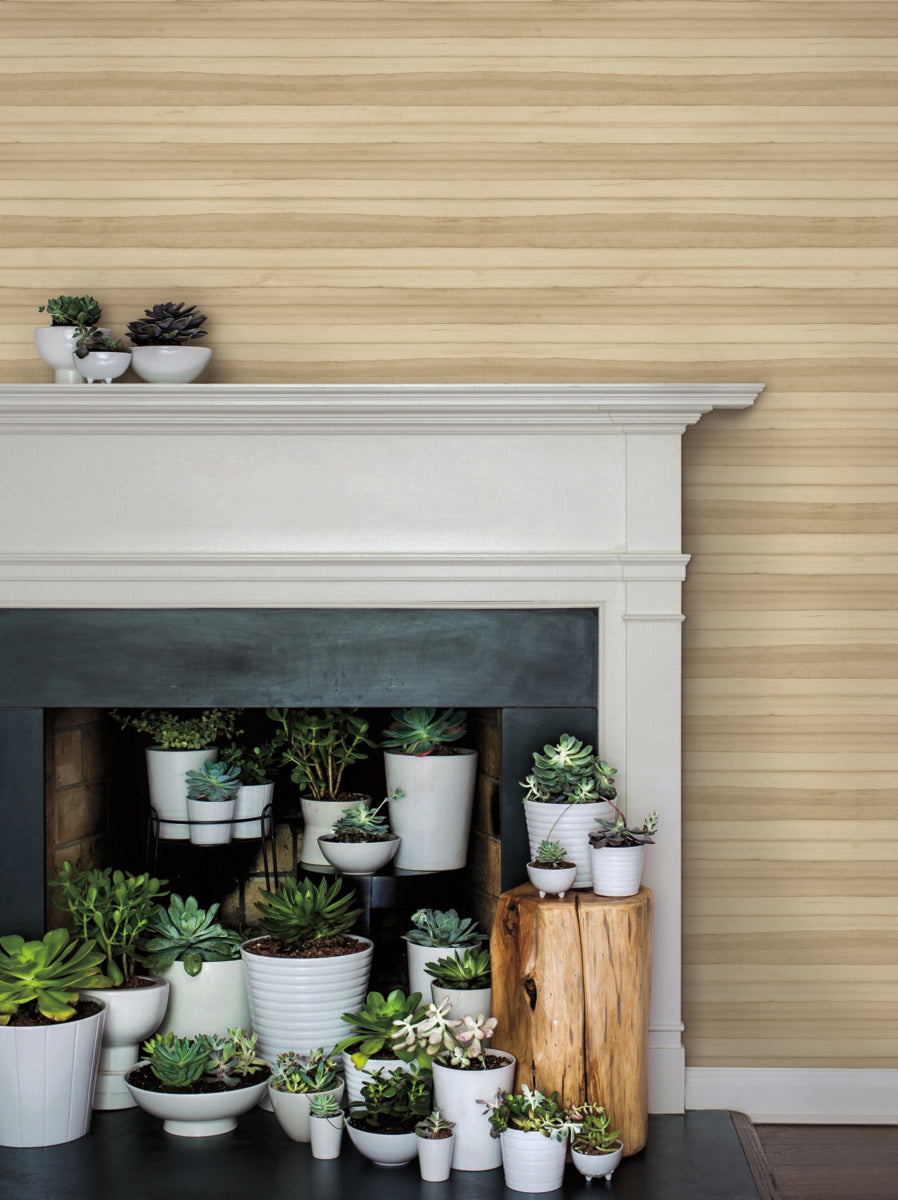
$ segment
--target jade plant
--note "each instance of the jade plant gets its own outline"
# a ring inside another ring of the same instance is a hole
[[[542,753],[534,751],[532,771],[521,785],[525,790],[524,800],[557,804],[582,804],[613,800],[616,794],[613,778],[617,770],[596,756],[592,746],[564,733],[556,745],[546,744]]]
[[[53,326],[77,326],[92,327],[97,325],[101,318],[101,308],[96,300],[88,295],[78,297],[62,295],[47,301],[46,305],[39,306],[38,311],[47,313]]]
[[[391,1071],[381,1068],[374,1071],[361,1088],[361,1100],[350,1103],[350,1123],[354,1126],[374,1132],[386,1130],[412,1132],[419,1121],[432,1111],[432,1080],[415,1063],[408,1068],[397,1068]]]
[[[423,946],[434,947],[445,947],[478,945],[483,939],[476,920],[469,918],[460,918],[455,909],[446,910],[426,909],[415,911],[411,919],[416,928],[403,935],[407,941]]]
[[[386,996],[376,990],[367,994],[364,1007],[357,1013],[343,1013],[341,1019],[351,1026],[352,1032],[335,1045],[334,1053],[349,1052],[355,1066],[361,1070],[370,1057],[382,1057],[385,1050],[406,1063],[416,1059],[425,1067],[431,1059],[419,1046],[398,1045],[393,1041],[396,1028],[404,1022],[416,1022],[421,1020],[426,1012],[421,993],[413,992],[408,995],[399,989],[395,989]]]
[[[343,776],[346,768],[367,757],[366,749],[375,744],[368,736],[369,723],[357,715],[354,708],[292,709],[269,708],[266,715],[278,726],[275,738],[281,754],[281,761],[292,766],[291,780],[315,799],[337,799],[341,796]]]
[[[625,816],[617,806],[612,803],[616,816],[611,820],[597,819],[598,829],[589,833],[589,841],[592,848],[613,847],[633,847],[654,843],[654,835],[658,830],[659,815],[657,811],[651,812],[644,820],[641,827],[627,827]]]
[[[197,311],[195,305],[185,308],[183,302],[176,304],[171,300],[146,309],[143,317],[129,323],[127,327],[132,344],[136,346],[177,346],[205,336],[207,331],[199,328],[208,318]]]
[[[351,908],[355,898],[353,891],[342,893],[342,881],[338,878],[330,884],[324,879],[317,885],[307,877],[299,882],[289,877],[278,883],[276,891],[263,891],[256,905],[259,927],[263,934],[285,947],[296,947],[339,935],[349,930],[360,914],[360,910]]]
[[[66,929],[53,929],[40,940],[26,940],[19,935],[8,935],[0,938],[0,1026],[9,1024],[21,1011],[36,1013],[54,1023],[64,1022],[74,1016],[80,988],[106,988],[112,985],[111,979],[100,973],[100,965],[104,960],[103,951],[92,941],[72,941]]]
[[[200,769],[185,771],[188,799],[215,802],[229,801],[235,798],[240,786],[240,769],[230,767],[226,762],[205,761]]]
[[[197,711],[187,717],[170,710],[145,710],[136,714],[123,714],[113,709],[109,715],[125,728],[129,727],[152,738],[153,742],[164,750],[199,750],[212,746],[219,737],[233,738],[237,732],[236,723],[243,709],[225,709],[214,708]]]
[[[490,952],[486,949],[468,949],[462,954],[457,951],[450,957],[445,957],[425,965],[424,970],[440,987],[451,990],[472,990],[488,988],[491,984]]]
[[[464,711],[447,709],[440,713],[434,708],[409,708],[392,710],[392,723],[383,733],[382,744],[385,749],[396,750],[406,755],[423,756],[430,754],[456,741],[463,736],[466,728]]]
[[[248,747],[234,741],[220,748],[219,756],[221,760],[239,772],[241,785],[254,786],[269,782],[277,767],[280,758],[278,745],[275,739],[270,739]]]
[[[141,938],[138,957],[140,962],[157,972],[167,970],[177,961],[182,962],[186,975],[194,977],[200,973],[205,962],[219,962],[239,959],[240,932],[226,928],[215,920],[220,904],[214,903],[206,910],[200,908],[196,898],[190,895],[186,901],[179,895],[172,894],[167,910],[160,905],[155,909]]]

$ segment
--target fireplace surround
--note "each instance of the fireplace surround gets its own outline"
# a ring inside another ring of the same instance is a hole
[[[680,594],[687,561],[680,540],[681,436],[709,410],[750,407],[761,385],[190,385],[111,385],[105,386],[7,385],[0,387],[0,455],[7,520],[0,549],[0,604],[7,612],[0,682],[5,841],[25,845],[42,753],[42,707],[91,701],[51,695],[57,663],[49,630],[81,630],[108,614],[107,641],[124,615],[159,622],[198,622],[205,609],[239,620],[264,620],[264,613],[388,611],[400,631],[421,614],[531,614],[574,613],[595,631],[597,648],[578,651],[591,661],[582,688],[548,703],[531,695],[521,712],[564,709],[596,730],[601,753],[618,767],[623,799],[635,819],[657,807],[663,828],[648,860],[645,880],[657,897],[649,1055],[650,1111],[683,1112],[685,1067],[680,1014]],[[219,694],[198,665],[180,704]],[[400,683],[396,694],[415,702],[462,703],[461,695],[413,696]],[[246,661],[216,642],[232,675],[247,671]],[[100,703],[163,703],[132,693],[101,698]],[[35,636],[23,640],[20,623],[32,617]],[[23,858],[19,877],[26,892],[31,869]],[[174,638],[163,657],[176,660],[180,643]],[[277,657],[264,668],[279,674]]]

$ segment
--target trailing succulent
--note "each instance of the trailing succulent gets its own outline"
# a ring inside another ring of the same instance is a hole
[[[0,1026],[8,1024],[21,1008],[31,1005],[44,1017],[55,1022],[63,1022],[74,1016],[79,988],[108,988],[113,982],[99,971],[105,956],[93,941],[70,941],[68,931],[55,928],[44,935],[43,939],[27,941],[19,935],[8,935],[0,938]]]
[[[47,304],[38,308],[38,312],[47,312],[51,319],[51,324],[55,326],[75,326],[92,327],[97,325],[101,318],[101,308],[97,301],[89,295],[79,297],[61,296],[48,300]]]
[[[80,359],[84,359],[90,352],[123,352],[126,348],[121,340],[98,329],[85,326],[81,326],[79,335],[75,340],[74,354]]]
[[[122,714],[117,710],[112,710],[109,715],[124,728],[133,728],[138,732],[149,736],[163,750],[200,750],[213,745],[219,736],[232,738],[240,731],[235,728],[243,709],[204,709],[194,715],[182,716],[172,710],[144,710],[136,715]]]
[[[392,723],[383,733],[382,744],[385,749],[393,749],[410,756],[426,756],[438,748],[456,741],[465,733],[465,711],[447,709],[437,715],[436,708],[408,708],[392,710]]]
[[[200,908],[195,897],[191,896],[185,900],[175,893],[171,897],[168,909],[157,907],[148,924],[140,943],[139,961],[154,971],[164,971],[177,961],[182,962],[186,975],[193,977],[199,974],[204,962],[218,962],[238,959],[241,936],[237,931],[228,929],[214,920],[220,904],[214,903],[206,910]]]
[[[470,990],[488,988],[491,982],[490,952],[486,949],[468,949],[462,955],[456,950],[452,957],[446,957],[424,965],[424,970],[441,987],[451,990]]]
[[[233,768],[226,762],[205,761],[199,770],[189,770],[185,772],[188,799],[218,802],[235,799],[240,786],[240,772],[238,768]]]
[[[145,316],[129,323],[127,327],[132,344],[136,346],[167,346],[180,345],[207,335],[207,331],[199,328],[208,318],[197,311],[195,305],[185,309],[183,302],[176,304],[169,300],[145,311]]]
[[[596,756],[592,747],[567,734],[563,734],[556,745],[546,744],[542,753],[534,752],[532,771],[521,785],[526,789],[524,800],[561,804],[580,804],[613,800],[617,793],[612,780],[617,770]]]
[[[194,1038],[177,1036],[173,1033],[159,1034],[144,1042],[143,1056],[155,1077],[168,1087],[187,1088],[201,1079],[222,1084],[227,1088],[239,1087],[245,1078],[268,1064],[256,1054],[256,1034],[251,1035],[242,1029],[228,1029],[227,1036],[201,1034]]]
[[[624,815],[616,805],[612,804],[616,814],[613,820],[597,819],[598,829],[589,833],[589,841],[592,848],[613,847],[633,847],[648,844],[654,844],[654,835],[658,830],[659,815],[657,811],[652,812],[645,818],[642,827],[627,827]]]
[[[453,909],[443,911],[432,909],[421,909],[414,913],[411,919],[416,928],[404,935],[407,941],[420,945],[436,947],[466,946],[479,944],[483,939],[476,920],[469,918],[459,918],[457,911]]]
[[[323,878],[317,887],[307,876],[299,882],[289,877],[279,883],[275,892],[263,891],[256,904],[259,929],[275,941],[292,945],[317,940],[347,932],[360,914],[360,910],[351,908],[355,898],[352,892],[341,894],[342,881],[338,878],[330,886]]]

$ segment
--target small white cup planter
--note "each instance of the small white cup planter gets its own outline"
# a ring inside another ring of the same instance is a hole
[[[592,884],[592,871],[588,835],[596,830],[596,819],[613,819],[615,813],[612,805],[604,801],[582,804],[562,805],[529,800],[523,804],[527,828],[531,861],[535,860],[540,843],[544,840],[558,841],[564,846],[566,859],[578,865],[573,888],[589,888]]]
[[[156,346],[134,346],[132,350],[132,366],[139,378],[148,383],[188,383],[194,381],[204,370],[211,356],[211,348],[192,345],[180,345],[168,346],[158,345]]]
[[[353,1063],[350,1051],[343,1051],[341,1055],[346,1091],[346,1096],[349,1103],[362,1101],[362,1089],[371,1079],[375,1071],[381,1069],[387,1072],[399,1069],[405,1071],[411,1071],[411,1064],[394,1058],[379,1058],[375,1056],[369,1057],[363,1067],[359,1068]]]
[[[311,1152],[313,1157],[320,1160],[331,1160],[339,1157],[344,1125],[344,1115],[341,1113],[331,1117],[316,1117],[310,1113],[309,1119]]]
[[[461,869],[466,862],[478,758],[476,750],[463,750],[451,755],[409,756],[398,751],[386,750],[384,754],[387,794],[399,789],[405,794],[388,802],[390,828],[402,839],[396,857],[396,867],[403,869],[426,871]]]
[[[225,1035],[230,1028],[251,1029],[251,1020],[244,978],[244,966],[241,959],[227,961],[203,963],[199,975],[188,975],[182,962],[176,961],[172,966],[156,974],[169,983],[169,996],[164,1018],[157,1031],[161,1033],[172,1032],[181,1037],[195,1037],[201,1033],[216,1033]]]
[[[431,981],[431,993],[434,1005],[440,1005],[444,999],[449,999],[449,1009],[446,1015],[450,1019],[464,1016],[468,1014],[477,1015],[481,1014],[487,1018],[492,1017],[492,993],[490,987],[477,989],[447,989]]]
[[[631,846],[591,848],[593,881],[592,890],[597,895],[605,897],[625,897],[637,894],[640,887],[646,845]]]
[[[449,1179],[454,1149],[455,1137],[453,1132],[448,1137],[438,1138],[429,1138],[417,1135],[417,1148],[421,1177],[424,1182],[442,1182]]]
[[[559,1142],[553,1137],[546,1137],[540,1132],[509,1129],[500,1133],[499,1140],[501,1145],[502,1163],[506,1187],[511,1190],[530,1193],[540,1193],[559,1190],[563,1178],[567,1145],[567,1139]]]
[[[574,884],[578,869],[576,865],[559,869],[538,866],[533,863],[527,863],[527,871],[530,882],[537,890],[541,898],[551,895],[563,898],[565,894]]]
[[[271,1105],[279,1125],[291,1140],[296,1142],[309,1143],[311,1137],[310,1122],[310,1093],[292,1093],[278,1090],[269,1084],[268,1094]],[[315,1094],[332,1096],[339,1103],[343,1093],[344,1085],[342,1080],[334,1089]]]
[[[231,837],[236,840],[249,840],[270,836],[271,818],[266,818],[263,829],[262,815],[266,807],[272,802],[274,790],[274,782],[252,785],[241,785],[238,791],[234,813]]]
[[[187,799],[187,808],[189,827],[189,841],[195,845],[215,845],[228,844],[231,839],[231,824],[236,802],[236,798],[228,800],[209,800]]]
[[[78,326],[47,326],[34,327],[34,344],[40,359],[54,370],[56,384],[82,384],[86,381],[80,371],[74,366],[72,361],[75,343],[80,331]]]
[[[395,1134],[376,1133],[354,1127],[351,1123],[347,1123],[346,1128],[350,1139],[360,1153],[377,1165],[390,1167],[401,1166],[414,1160],[418,1153],[417,1146],[418,1138],[415,1132]]]
[[[237,1087],[223,1092],[192,1094],[176,1094],[147,1091],[131,1082],[134,1072],[143,1063],[138,1063],[126,1073],[124,1082],[133,1098],[133,1103],[152,1115],[162,1119],[164,1132],[178,1136],[192,1138],[207,1137],[227,1133],[236,1128],[238,1116],[254,1108],[267,1089],[267,1080],[244,1087]]]
[[[435,1060],[433,1065],[434,1087],[434,1107],[439,1108],[444,1118],[454,1123],[455,1142],[452,1165],[455,1170],[480,1171],[498,1168],[503,1160],[500,1141],[492,1137],[487,1115],[477,1101],[494,1099],[498,1091],[512,1092],[517,1059],[511,1053],[498,1050],[488,1050],[486,1054],[503,1058],[503,1065],[489,1070],[454,1069]]]
[[[571,1149],[572,1160],[576,1168],[588,1182],[595,1178],[603,1178],[607,1181],[611,1180],[614,1171],[620,1164],[623,1152],[622,1143],[618,1138],[615,1150],[604,1153],[593,1154]]]
[[[90,383],[100,380],[110,383],[126,371],[131,361],[131,353],[126,351],[91,351],[82,358],[73,353],[73,364],[78,372]]]
[[[346,808],[358,808],[364,803],[370,803],[370,797],[360,794],[353,794],[345,800],[319,800],[309,796],[300,796],[300,805],[304,825],[300,858],[300,867],[328,867],[329,863],[322,853],[318,839],[329,834],[335,823]]]
[[[123,1079],[124,1073],[138,1061],[139,1045],[154,1033],[163,1019],[168,1001],[169,985],[166,980],[146,976],[150,986],[135,988],[82,989],[79,994],[106,1004],[106,1016],[93,1107],[98,1110],[116,1110],[134,1107],[135,1102]]]
[[[409,992],[420,992],[425,999],[430,993],[432,978],[425,972],[425,967],[444,958],[451,958],[456,950],[461,953],[469,949],[478,949],[482,944],[484,939],[479,939],[459,946],[426,946],[403,937],[406,945],[409,988]]]
[[[218,760],[218,747],[210,746],[197,750],[166,750],[158,745],[146,748],[146,757],[150,803],[159,818],[159,837],[163,840],[189,840],[186,771],[191,770],[200,770],[206,761],[214,762]]]
[[[343,875],[370,875],[386,866],[397,852],[401,839],[394,835],[383,840],[366,842],[340,842],[326,836],[317,838],[321,851],[328,863]]]

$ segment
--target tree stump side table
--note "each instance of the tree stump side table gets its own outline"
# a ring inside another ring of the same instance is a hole
[[[586,1100],[604,1105],[615,1127],[621,1130],[625,1156],[641,1151],[647,1138],[647,1051],[650,991],[653,895],[643,886],[637,895],[619,899],[598,897],[591,892],[568,892],[563,899],[540,896],[528,882],[501,895],[491,937],[493,1015],[498,1018],[494,1046],[514,1053],[518,1060],[515,1090],[524,1084],[557,1094],[564,1105]]]

